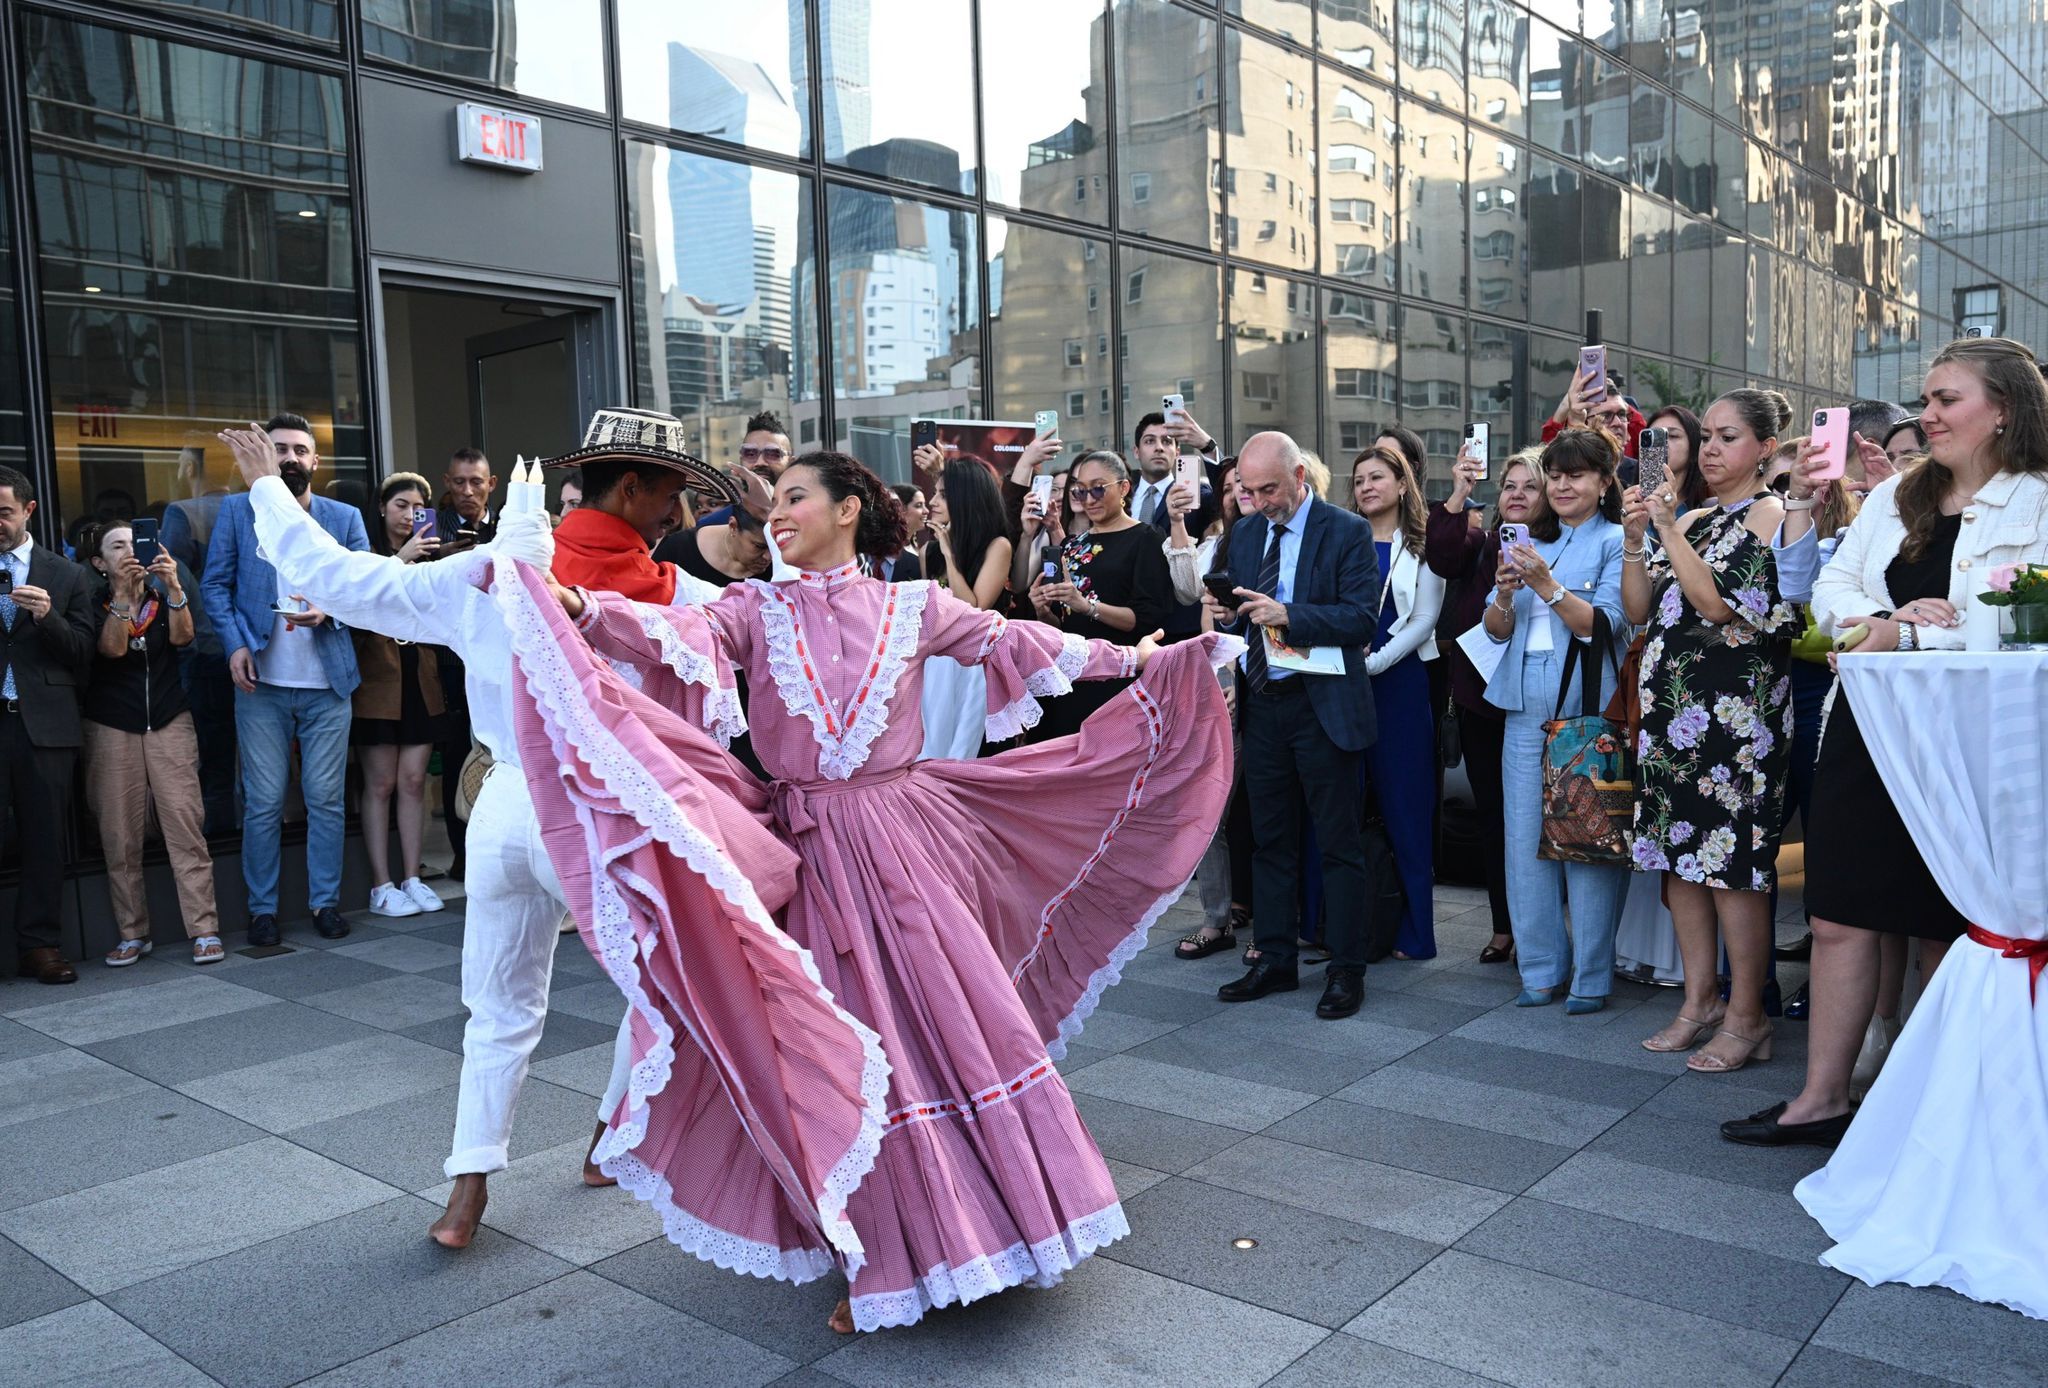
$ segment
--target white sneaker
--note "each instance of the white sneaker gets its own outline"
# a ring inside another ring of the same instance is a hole
[[[419,877],[415,875],[399,885],[398,890],[417,907],[420,913],[435,913],[445,909],[445,903],[434,890]]]
[[[370,895],[369,909],[372,914],[388,917],[410,917],[421,913],[421,907],[398,887],[389,882],[373,888]]]

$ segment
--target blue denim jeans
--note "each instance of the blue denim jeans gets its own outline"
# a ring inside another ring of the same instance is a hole
[[[1541,839],[1543,723],[1554,715],[1562,669],[1562,651],[1527,654],[1523,674],[1523,711],[1507,713],[1502,759],[1507,897],[1520,972],[1526,989],[1552,989],[1569,981],[1572,995],[1605,998],[1611,991],[1616,930],[1628,885],[1629,869],[1552,861],[1537,856]],[[1612,675],[1603,669],[1603,696],[1611,691]],[[1571,708],[1578,702],[1576,674]]]
[[[344,797],[352,702],[325,689],[298,689],[259,684],[253,693],[236,692],[235,713],[245,804],[241,854],[251,916],[277,913],[281,814],[287,786],[291,743],[296,739],[300,751],[301,789],[308,819],[307,862],[309,911],[339,905],[345,828]]]

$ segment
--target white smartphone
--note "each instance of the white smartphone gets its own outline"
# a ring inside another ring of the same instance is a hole
[[[1845,475],[1849,445],[1850,417],[1848,408],[1837,407],[1814,411],[1812,422],[1812,442],[1821,448],[1824,461],[1821,467],[1808,475],[1815,480],[1840,479]]]
[[[1646,427],[1638,437],[1638,483],[1645,497],[1653,496],[1664,486],[1668,473],[1668,431],[1660,427]]]
[[[1607,350],[1604,344],[1591,344],[1580,347],[1578,359],[1578,373],[1581,378],[1591,377],[1590,401],[1594,404],[1604,403],[1607,397]]]
[[[1162,396],[1162,405],[1163,411],[1169,423],[1175,422],[1175,415],[1185,416],[1186,410],[1184,396],[1178,392]]]
[[[1035,416],[1035,432],[1038,437],[1043,438],[1057,435],[1059,428],[1059,417],[1057,411],[1049,410],[1039,410]]]
[[[1485,480],[1489,459],[1490,437],[1490,427],[1485,421],[1473,421],[1467,424],[1465,432],[1465,451],[1471,453],[1481,464],[1480,479]]]
[[[1051,509],[1054,480],[1050,474],[1040,474],[1032,478],[1031,494],[1039,500],[1041,517]]]
[[[1193,488],[1198,503],[1203,472],[1203,462],[1200,454],[1181,454],[1176,462],[1176,484],[1185,484]]]

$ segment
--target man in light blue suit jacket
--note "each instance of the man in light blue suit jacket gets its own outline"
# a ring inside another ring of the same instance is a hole
[[[320,935],[339,939],[351,928],[339,909],[344,833],[344,791],[352,696],[360,681],[350,632],[317,610],[281,591],[276,570],[258,552],[249,497],[244,493],[225,498],[211,537],[202,585],[205,610],[220,636],[236,689],[235,715],[245,802],[242,858],[248,897],[250,944],[278,944],[279,829],[292,741],[299,744],[302,793],[308,816],[307,862],[309,907]],[[310,424],[299,415],[279,414],[264,428],[276,448],[284,481],[321,527],[350,550],[368,551],[366,527],[358,509],[310,493],[311,482],[320,462]]]

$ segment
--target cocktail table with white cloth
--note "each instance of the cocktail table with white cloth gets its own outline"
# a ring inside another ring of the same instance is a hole
[[[2048,1320],[2048,1217],[2041,1205],[2048,1153],[2048,987],[2036,984],[2048,952],[2048,652],[1941,652],[1842,657],[1841,680],[1880,774],[1944,894],[1974,926],[1946,955],[1832,1160],[1800,1183],[1795,1195],[1836,1242],[1821,1260],[1870,1284],[1937,1285]]]

